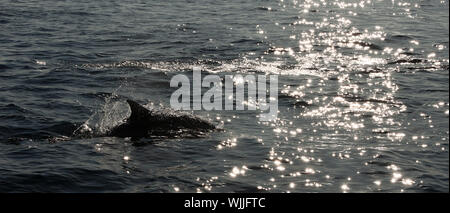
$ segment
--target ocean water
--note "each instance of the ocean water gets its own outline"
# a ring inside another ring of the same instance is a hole
[[[397,192],[449,192],[449,4],[447,0],[261,0],[173,0],[169,1],[135,0],[86,0],[80,1],[42,0],[0,0],[0,192]],[[272,122],[259,122],[257,111],[198,111],[192,112],[221,126],[223,131],[212,132],[200,138],[143,139],[137,143],[127,139],[101,136],[130,114],[125,99],[132,99],[153,108],[169,107],[169,99],[175,88],[169,88],[171,78],[178,74],[192,75],[193,66],[202,67],[204,74],[213,73],[220,76],[234,74],[277,74],[279,81],[279,119]],[[76,133],[82,131],[94,133],[97,137],[79,137]]]

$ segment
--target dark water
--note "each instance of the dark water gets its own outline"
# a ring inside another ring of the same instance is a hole
[[[101,0],[67,1],[54,0],[28,1],[0,0],[0,192],[300,192],[449,192],[449,5],[447,0],[364,0],[298,1],[238,0],[222,1],[202,0],[140,1],[136,0],[106,1]],[[169,88],[170,77],[182,73],[190,75],[192,66],[201,66],[206,71],[221,75],[237,73],[279,74],[279,121],[260,124],[257,111],[200,111],[194,112],[223,126],[224,132],[214,132],[203,138],[144,141],[137,145],[125,139],[109,137],[70,137],[76,129],[102,133],[118,123],[130,113],[125,101],[129,98],[145,103],[168,106],[170,96],[175,88]]]

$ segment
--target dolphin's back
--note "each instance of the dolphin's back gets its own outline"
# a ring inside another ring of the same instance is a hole
[[[114,128],[110,133],[111,136],[124,137],[147,137],[154,133],[158,133],[160,135],[166,133],[171,134],[177,131],[184,130],[203,131],[216,129],[216,126],[212,124],[212,123],[194,115],[180,112],[167,111],[163,110],[159,111],[147,109],[136,102],[131,100],[127,100],[131,110],[131,115],[125,123]]]

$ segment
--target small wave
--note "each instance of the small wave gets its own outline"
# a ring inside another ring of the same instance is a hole
[[[255,9],[259,10],[266,11],[277,11],[277,10],[270,7],[258,7]]]
[[[15,114],[19,113],[20,114],[24,113],[35,114],[31,111],[26,109],[15,104],[11,103],[11,104],[4,105],[0,105],[0,110],[1,112],[5,112],[9,114]]]
[[[385,40],[387,42],[405,41],[413,40],[414,38],[410,36],[406,35],[388,35]]]
[[[78,168],[55,168],[51,171],[47,170],[43,171],[35,168],[27,168],[28,172],[23,172],[19,173],[13,172],[9,172],[3,180],[8,180],[8,183],[0,182],[0,191],[5,192],[78,192],[82,191],[87,192],[91,191],[96,192],[104,190],[119,190],[123,189],[125,180],[121,180],[117,173],[111,170],[95,168],[94,169]]]
[[[269,74],[292,75],[308,75],[320,77],[326,76],[316,68],[312,67],[307,67],[304,65],[288,65],[281,62],[263,62],[256,60],[251,60],[245,59],[243,60],[182,60],[163,62],[139,61],[133,61],[131,60],[127,61],[107,63],[74,65],[78,68],[87,69],[91,69],[99,71],[103,70],[116,69],[142,69],[157,70],[163,72],[192,72],[193,67],[201,67],[203,71],[213,73],[223,72],[240,73],[264,73]],[[305,58],[306,62],[309,59]]]
[[[1,64],[0,65],[0,70],[4,70],[11,69],[11,67],[7,65]]]
[[[427,61],[428,60],[418,58],[414,58],[412,59],[400,59],[393,61],[387,63],[390,64],[404,64],[408,63],[409,64],[413,64],[426,63]]]

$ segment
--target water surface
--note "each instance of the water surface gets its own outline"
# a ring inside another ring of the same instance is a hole
[[[40,1],[0,0],[0,191],[5,192],[448,192],[449,144],[449,38],[449,5],[447,0],[333,0],[329,1],[311,0],[297,1],[237,0],[217,1],[205,0],[139,1],[135,0],[107,1]],[[169,87],[170,79],[177,74],[191,75],[192,66],[201,66],[204,71],[220,75],[241,74],[279,74],[279,119],[274,122],[259,122],[257,111],[198,111],[194,113],[209,119],[222,127],[225,131],[212,133],[202,138],[183,139],[143,140],[138,146],[126,139],[107,137],[82,138],[69,136],[80,127],[101,133],[116,125],[130,113],[125,100],[130,98],[152,107],[169,106],[169,97],[175,89]]]

